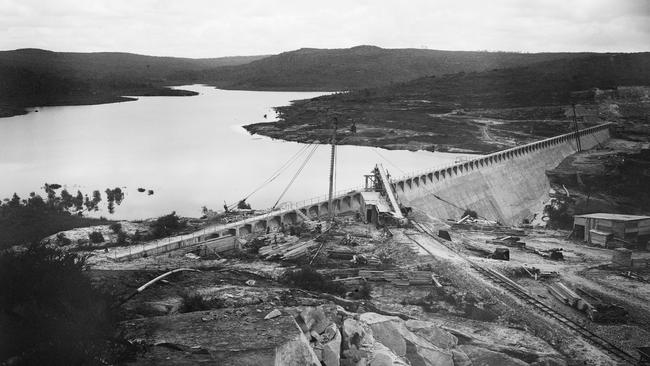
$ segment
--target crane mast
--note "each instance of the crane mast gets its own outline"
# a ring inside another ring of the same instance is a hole
[[[333,130],[331,140],[331,152],[330,163],[329,184],[328,207],[329,217],[330,221],[333,221],[334,217],[333,199],[334,174],[335,163],[336,151],[337,124],[338,120],[334,117]]]

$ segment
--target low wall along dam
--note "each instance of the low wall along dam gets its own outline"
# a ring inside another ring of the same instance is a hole
[[[603,124],[567,134],[512,148],[458,163],[439,169],[421,172],[413,175],[390,180],[393,190],[401,203],[442,219],[460,217],[466,209],[475,210],[481,217],[507,224],[518,224],[524,219],[531,219],[535,212],[541,212],[550,188],[545,172],[556,167],[567,157],[578,151],[578,135],[582,149],[590,149],[603,143],[610,138],[610,124]],[[110,257],[121,260],[157,254],[201,244],[211,244],[227,250],[237,247],[237,237],[279,228],[283,224],[293,224],[312,218],[327,216],[330,209],[327,197],[285,206],[281,209],[233,223],[210,226],[191,234],[167,238],[148,243],[139,248],[116,249]],[[331,203],[335,213],[348,213],[358,211],[361,206],[361,189],[338,193]]]

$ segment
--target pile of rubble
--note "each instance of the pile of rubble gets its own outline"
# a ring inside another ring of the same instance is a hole
[[[624,322],[628,314],[626,309],[618,305],[605,302],[603,300],[583,289],[578,288],[574,291],[561,282],[557,282],[548,286],[548,291],[556,298],[565,304],[585,313],[592,321],[603,323]],[[583,296],[579,295],[579,291]]]
[[[501,235],[520,236],[525,235],[524,231],[520,229],[515,229],[511,227],[502,225],[498,222],[494,221],[476,218],[467,215],[457,221],[450,219],[448,221],[452,228],[475,231],[482,231],[493,232]]]
[[[404,320],[398,317],[369,312],[359,314],[347,312],[343,308],[333,305],[317,306],[286,310],[294,313],[296,323],[302,333],[293,341],[276,348],[275,364],[279,365],[372,366],[404,366],[409,365],[438,366],[462,366],[490,364],[507,366],[522,365],[566,365],[559,355],[530,353],[524,349],[515,348],[504,350],[502,346],[486,344],[466,333],[449,329],[444,329],[432,322],[417,320]],[[279,316],[283,313],[277,309],[266,316],[270,318]],[[513,357],[508,354],[525,356],[526,361]],[[462,338],[462,344],[457,336],[449,332],[452,331]]]

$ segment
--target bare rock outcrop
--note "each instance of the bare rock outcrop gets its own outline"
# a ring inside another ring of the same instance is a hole
[[[303,333],[299,333],[295,338],[287,342],[276,348],[275,353],[275,366],[320,366],[320,362],[309,343],[309,342]]]
[[[502,353],[500,353],[483,348],[469,345],[462,345],[458,347],[470,358],[472,365],[479,366],[483,365],[518,366],[526,366],[530,364]]]
[[[365,313],[360,315],[360,320],[369,325],[372,330],[374,338],[388,348],[398,356],[406,358],[412,364],[416,364],[430,366],[438,365],[443,366],[454,366],[453,356],[450,350],[441,348],[422,337],[410,331],[403,320],[399,318],[386,316],[374,313]],[[438,342],[442,344],[446,343],[451,345],[455,344],[452,339],[439,332],[440,336]],[[418,324],[420,329],[426,326],[423,324]],[[435,325],[431,324],[430,328],[437,328]]]

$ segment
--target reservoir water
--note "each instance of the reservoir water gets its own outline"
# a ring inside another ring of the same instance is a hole
[[[45,196],[41,188],[45,182],[61,184],[74,194],[78,189],[89,194],[96,189],[102,192],[107,188],[122,187],[127,195],[112,217],[105,212],[97,213],[108,217],[124,219],[140,219],[158,216],[174,211],[183,216],[199,217],[203,206],[216,210],[221,210],[225,200],[230,204],[249,194],[301,149],[305,144],[280,141],[247,133],[241,126],[256,122],[271,121],[276,117],[271,107],[289,104],[292,100],[309,98],[324,94],[311,92],[271,92],[229,91],[194,85],[181,88],[200,92],[196,97],[140,97],[139,101],[87,106],[43,107],[24,115],[0,119],[0,198],[9,198],[15,192],[24,198],[32,191]],[[393,151],[369,147],[339,146],[337,156],[336,191],[361,186],[364,178],[378,162],[394,176],[448,164],[465,155],[444,153]],[[330,147],[321,144],[280,202],[298,201],[326,194],[328,189]],[[247,201],[255,208],[267,208],[275,203],[304,159],[297,159],[284,173],[250,197]],[[154,195],[139,192],[138,187],[154,190]]]

